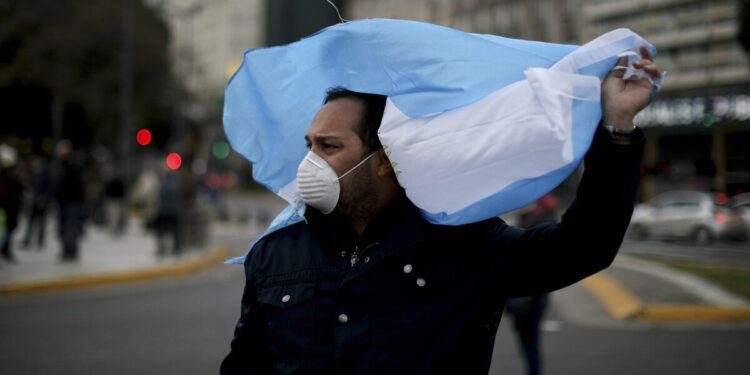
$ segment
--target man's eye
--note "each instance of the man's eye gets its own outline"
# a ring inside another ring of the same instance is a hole
[[[329,149],[334,148],[337,146],[330,144],[322,144],[322,147],[326,149]]]

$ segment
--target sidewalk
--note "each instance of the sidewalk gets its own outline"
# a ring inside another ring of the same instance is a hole
[[[71,262],[61,262],[61,244],[56,234],[54,220],[47,220],[46,242],[44,247],[40,249],[33,245],[28,249],[22,249],[22,242],[25,231],[25,225],[20,225],[15,232],[13,238],[13,253],[15,257],[15,264],[0,260],[0,295],[58,290],[79,287],[138,281],[187,273],[222,262],[228,255],[226,249],[219,247],[201,249],[197,248],[186,248],[181,255],[157,256],[155,234],[145,230],[142,222],[136,219],[130,219],[125,233],[119,236],[113,236],[106,228],[88,224],[80,243],[78,260]]]

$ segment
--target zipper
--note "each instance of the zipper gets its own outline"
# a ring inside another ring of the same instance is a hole
[[[361,252],[359,246],[355,246],[355,248],[351,255],[350,262],[352,268],[356,265],[367,250],[379,244],[379,242],[375,242],[367,246],[363,249],[361,249]]]

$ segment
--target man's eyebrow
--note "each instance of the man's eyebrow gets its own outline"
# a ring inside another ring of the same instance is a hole
[[[313,136],[313,138],[316,142],[320,142],[333,141],[340,140],[340,137],[336,136],[328,135],[316,135],[318,136]],[[311,139],[306,134],[305,138],[305,142],[311,143]]]

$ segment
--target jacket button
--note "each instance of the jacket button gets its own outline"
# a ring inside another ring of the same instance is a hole
[[[348,321],[348,316],[345,314],[340,314],[338,317],[338,321],[343,324],[347,323]]]
[[[289,295],[284,295],[281,299],[282,302],[285,303],[289,302],[291,298],[291,296]]]
[[[421,278],[419,278],[416,280],[416,284],[420,287],[424,287],[426,284],[426,283],[425,279]]]
[[[412,272],[413,268],[411,264],[406,264],[403,268],[404,273],[406,274],[410,274]]]

